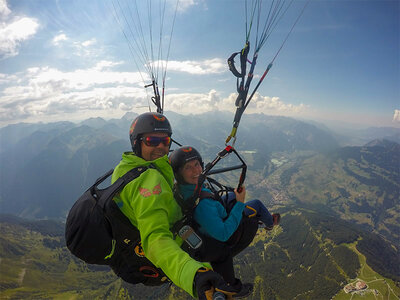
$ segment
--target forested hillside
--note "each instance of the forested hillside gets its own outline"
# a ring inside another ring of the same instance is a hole
[[[287,208],[282,211],[282,224],[269,233],[260,229],[252,245],[235,258],[235,266],[237,274],[243,281],[253,282],[255,286],[254,292],[248,299],[329,299],[342,292],[343,287],[357,278],[374,285],[375,290],[386,299],[395,299],[394,294],[400,295],[400,289],[393,280],[400,281],[400,275],[397,267],[400,263],[398,254],[390,244],[373,234],[361,230],[348,223],[312,211]],[[0,298],[5,299],[163,299],[190,299],[187,294],[176,287],[161,286],[157,288],[126,284],[119,279],[106,267],[88,265],[72,256],[64,245],[63,225],[55,222],[33,222],[3,215],[0,219],[0,229],[2,233],[0,248]],[[364,243],[369,244],[378,243],[375,247],[364,247]],[[373,291],[367,290],[371,295]]]
[[[334,214],[343,219],[362,225],[367,229],[375,231],[397,243],[400,237],[400,172],[399,168],[400,156],[400,145],[396,143],[383,140],[384,141],[375,141],[362,147],[346,147],[321,154],[306,152],[288,155],[277,156],[275,163],[280,165],[271,171],[269,175],[264,179],[248,177],[255,196],[266,198],[269,203],[293,204],[304,207],[309,207]]]

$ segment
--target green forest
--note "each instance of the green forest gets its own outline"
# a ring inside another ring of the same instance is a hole
[[[348,245],[356,245],[357,249],[366,259],[368,266],[385,278],[389,282],[393,282],[392,289],[400,296],[398,265],[399,261],[397,253],[389,243],[375,235],[362,230],[349,223],[309,210],[285,207],[282,211],[281,225],[270,232],[259,230],[252,244],[235,258],[236,275],[245,282],[252,282],[255,286],[254,293],[247,299],[330,299],[340,292],[345,285],[359,276],[362,268],[358,254]],[[5,299],[191,299],[188,295],[175,286],[148,287],[127,284],[116,277],[107,266],[88,265],[71,255],[64,244],[64,231],[63,224],[50,221],[32,222],[12,217],[1,216],[0,221],[0,229],[2,233],[0,248],[1,257],[0,266],[0,298]],[[377,255],[378,251],[384,255]]]

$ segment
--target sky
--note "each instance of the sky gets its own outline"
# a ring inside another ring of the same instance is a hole
[[[118,118],[131,111],[139,113],[155,108],[151,103],[152,87],[144,88],[144,84],[152,83],[145,66],[166,66],[164,110],[187,114],[197,114],[209,111],[230,111],[235,112],[236,78],[228,69],[227,58],[244,47],[246,35],[246,9],[244,0],[180,0],[178,4],[176,0],[152,0],[150,10],[146,1],[140,0],[134,10],[132,0],[101,0],[92,1],[70,0],[0,0],[0,127],[19,122],[50,122],[62,120],[77,121],[91,117]],[[276,26],[259,52],[250,91],[254,88],[271,60],[273,65],[244,113],[259,113],[314,120],[327,123],[344,124],[355,127],[383,126],[400,127],[400,0],[295,0]],[[253,21],[250,39],[249,61],[253,60],[257,21]],[[260,28],[263,27],[271,2],[264,0],[260,12]],[[161,67],[155,74],[161,87],[164,71]],[[299,15],[300,19],[284,44],[285,38]],[[249,26],[252,1],[248,0],[247,17]],[[147,42],[144,47],[138,47],[143,40]],[[240,64],[237,55],[235,61],[238,68]],[[150,31],[153,38],[150,44]]]

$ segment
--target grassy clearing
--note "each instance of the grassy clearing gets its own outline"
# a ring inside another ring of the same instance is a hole
[[[360,293],[346,293],[343,289],[336,295],[331,300],[370,300],[378,300],[382,299],[389,300],[396,300],[400,299],[400,288],[390,279],[385,278],[374,271],[367,265],[365,256],[360,253],[356,248],[356,241],[355,243],[346,245],[357,254],[360,262],[361,268],[359,274],[357,278],[352,280],[351,282],[355,282],[358,279],[364,281],[368,285],[368,289]]]

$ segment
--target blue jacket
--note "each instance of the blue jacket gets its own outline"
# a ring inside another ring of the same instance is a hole
[[[238,202],[234,205],[229,215],[229,217],[224,207],[221,203],[213,199],[205,198],[200,201],[194,212],[194,219],[199,225],[200,232],[225,243],[237,229],[241,221],[243,211],[245,207],[245,203]],[[195,185],[187,184],[180,184],[179,188],[185,201],[194,194]],[[201,190],[211,193],[209,189],[204,188]]]

